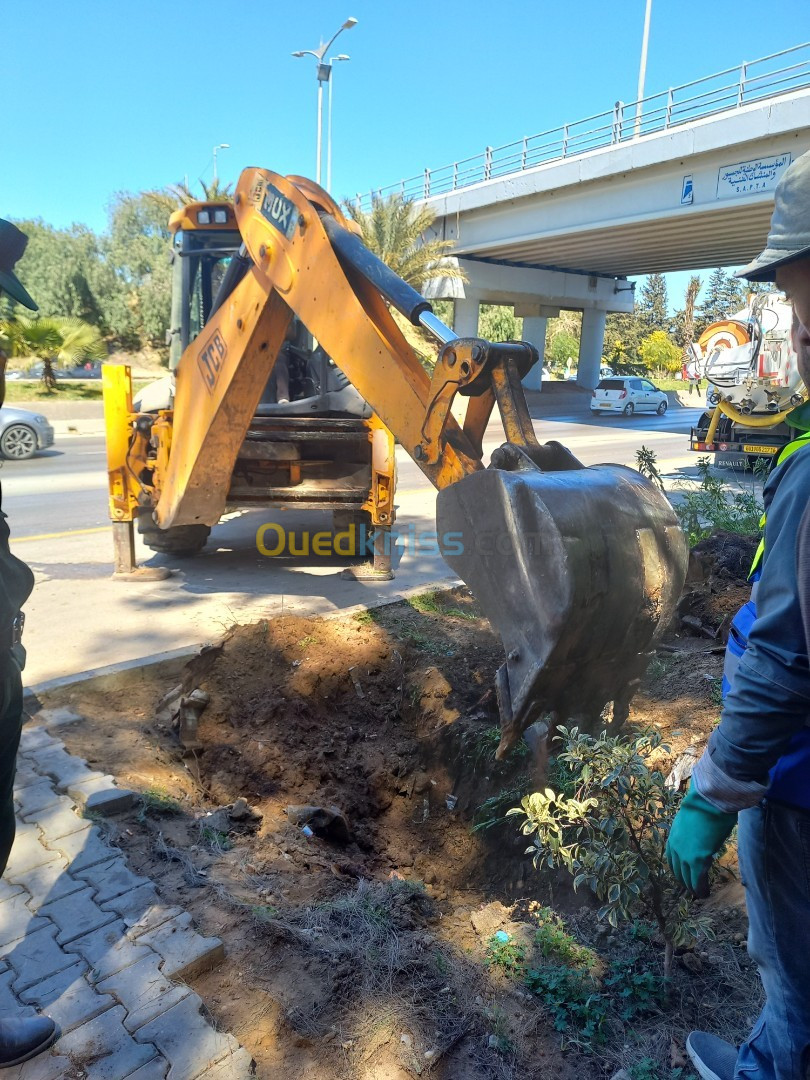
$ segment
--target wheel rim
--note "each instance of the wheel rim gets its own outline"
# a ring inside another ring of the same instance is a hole
[[[10,458],[24,458],[32,455],[36,449],[36,439],[34,433],[29,428],[22,426],[13,426],[4,433],[2,444],[4,455]]]
[[[632,415],[634,411],[634,404],[630,403],[626,405],[624,411],[626,415]]]
[[[667,403],[664,402],[660,403],[657,411],[660,415],[664,415],[667,410]]]

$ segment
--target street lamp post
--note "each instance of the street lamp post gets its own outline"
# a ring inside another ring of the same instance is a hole
[[[294,57],[298,58],[308,55],[315,57],[317,64],[316,72],[318,83],[317,127],[316,168],[316,182],[321,185],[322,170],[323,114],[323,84],[330,81],[332,59],[325,62],[324,58],[333,43],[342,31],[350,29],[356,25],[358,20],[353,17],[349,17],[329,40],[326,44],[322,43],[317,50],[302,50],[291,53]]]
[[[330,76],[329,83],[329,89],[327,115],[327,150],[326,189],[331,192],[332,186],[332,120],[333,98],[333,81]],[[340,54],[334,57],[330,57],[329,62],[330,70],[333,62],[346,61],[350,60],[350,56],[346,54]]]
[[[217,156],[218,150],[230,148],[230,144],[219,144],[213,147],[213,186],[215,190],[218,184],[217,161]]]
[[[644,94],[649,36],[652,0],[646,0],[645,15],[638,82],[636,112],[634,134],[637,138],[640,134],[642,118],[642,101]]]

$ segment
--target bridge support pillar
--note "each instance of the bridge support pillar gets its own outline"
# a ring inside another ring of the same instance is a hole
[[[602,360],[606,319],[606,311],[590,308],[586,308],[583,312],[577,379],[577,384],[588,389],[593,389],[597,386],[600,376],[600,368]]]
[[[454,323],[453,328],[458,337],[478,337],[478,331],[480,298],[476,295],[470,295],[468,289],[468,295],[463,298],[457,298],[454,302]]]
[[[542,389],[542,372],[544,357],[547,327],[547,317],[526,316],[523,322],[523,338],[538,349],[540,360],[529,372],[523,380],[523,385],[526,389],[538,391]]]

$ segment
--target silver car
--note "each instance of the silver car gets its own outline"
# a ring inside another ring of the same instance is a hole
[[[22,460],[32,457],[36,452],[52,446],[54,441],[54,430],[45,416],[11,406],[3,406],[0,410],[0,455],[6,459]]]

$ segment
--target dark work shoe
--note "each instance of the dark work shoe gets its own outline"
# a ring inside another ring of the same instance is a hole
[[[26,1061],[47,1049],[56,1039],[58,1032],[55,1022],[45,1015],[26,1018],[0,1018],[0,1070]]]
[[[733,1080],[738,1053],[734,1046],[716,1036],[694,1030],[688,1037],[686,1043],[686,1050],[695,1068],[702,1080]]]

